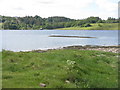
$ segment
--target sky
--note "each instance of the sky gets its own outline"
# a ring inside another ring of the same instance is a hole
[[[92,16],[97,16],[101,18],[106,19],[109,17],[112,17],[117,18],[118,16],[118,4],[119,0],[0,0],[0,15],[11,16],[22,16],[20,17],[27,16],[33,16],[38,15],[44,18],[46,18],[52,16],[62,16],[74,19],[83,19]]]

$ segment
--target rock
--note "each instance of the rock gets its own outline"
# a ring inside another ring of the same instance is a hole
[[[46,84],[42,83],[40,83],[40,87],[46,87]]]
[[[71,82],[67,80],[64,82],[69,83]]]

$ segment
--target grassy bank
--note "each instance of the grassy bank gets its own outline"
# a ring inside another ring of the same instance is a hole
[[[0,30],[2,30],[2,23],[0,23]]]
[[[2,53],[0,51],[0,89],[2,89]]]
[[[46,52],[42,52],[42,53],[37,51],[31,52],[19,52],[3,51],[3,88],[113,88],[117,87],[118,83],[117,66],[118,61],[117,60],[117,54],[109,52],[96,51],[80,50],[70,50],[65,49],[63,50],[51,50]],[[45,86],[47,87],[42,87],[40,83],[47,85]]]
[[[55,30],[118,30],[118,23],[96,23],[94,24],[89,24],[92,26],[88,27],[75,27],[63,28],[59,28]]]

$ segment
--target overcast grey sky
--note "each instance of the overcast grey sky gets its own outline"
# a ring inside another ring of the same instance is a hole
[[[86,18],[90,16],[98,16],[104,19],[106,19],[108,17],[113,17],[117,18],[118,16],[118,1],[120,0],[0,0],[0,15],[11,16],[33,16],[38,15],[42,17],[57,16],[63,16],[75,19],[79,19]]]

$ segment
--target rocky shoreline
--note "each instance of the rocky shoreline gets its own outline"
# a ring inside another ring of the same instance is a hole
[[[94,50],[107,52],[118,53],[120,52],[119,50],[120,46],[120,45],[118,46],[97,46],[91,45],[87,45],[85,46],[69,46],[61,48],[54,49],[42,50],[33,50],[33,52],[43,53],[48,51],[53,50],[66,49],[71,49],[84,50]]]
[[[86,50],[95,50],[108,52],[119,53],[119,50],[120,46],[95,46],[88,45],[84,46],[73,46],[63,47],[63,49],[73,49]]]

